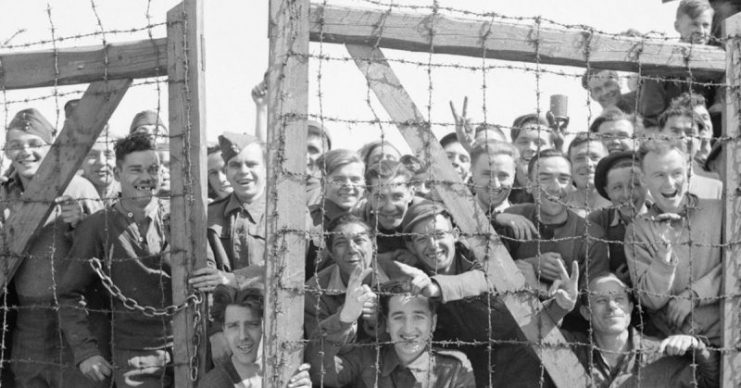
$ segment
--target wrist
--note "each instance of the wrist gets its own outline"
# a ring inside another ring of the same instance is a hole
[[[344,306],[340,311],[339,315],[339,319],[341,323],[346,324],[350,324],[356,321],[357,321],[357,316],[353,317],[353,314],[349,314],[346,308]]]

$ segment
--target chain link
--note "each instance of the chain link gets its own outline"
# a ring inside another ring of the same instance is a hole
[[[101,280],[103,285],[111,295],[120,301],[127,309],[141,312],[144,316],[151,317],[172,316],[184,309],[190,304],[197,306],[203,302],[203,297],[201,293],[195,293],[188,296],[182,304],[176,305],[170,305],[163,308],[158,308],[151,306],[141,306],[135,299],[125,296],[122,292],[119,287],[114,284],[111,278],[104,273],[102,266],[101,260],[97,258],[92,258],[88,260],[91,267]]]

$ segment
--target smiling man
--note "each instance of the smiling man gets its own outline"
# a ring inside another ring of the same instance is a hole
[[[125,296],[133,299],[140,305],[161,309],[172,304],[172,298],[169,256],[166,252],[169,235],[169,205],[157,197],[160,180],[161,168],[154,140],[149,134],[135,133],[120,140],[115,144],[116,164],[114,175],[121,185],[121,199],[112,206],[87,218],[76,230],[74,244],[68,255],[70,264],[59,284],[61,325],[70,344],[78,367],[91,381],[102,382],[111,376],[117,387],[169,387],[173,380],[170,366],[172,347],[172,331],[170,317],[145,315],[142,311],[129,309],[118,298],[112,297],[102,289],[103,276],[109,278]],[[104,327],[111,331],[110,343],[101,341],[96,323],[93,319],[95,311],[106,304],[112,312]],[[100,268],[97,272],[88,261],[97,258]],[[113,368],[105,356],[112,349]]]
[[[599,161],[608,154],[607,149],[597,136],[592,135],[587,132],[582,132],[577,134],[570,144],[567,152],[571,165],[572,179],[575,189],[568,193],[565,200],[568,207],[579,216],[584,217],[593,210],[607,207],[611,204],[601,196],[594,187],[594,180],[596,167]]]
[[[708,388],[718,386],[719,372],[718,354],[710,349],[699,337],[687,335],[673,335],[663,340],[646,336],[638,330],[630,326],[634,305],[627,285],[611,273],[592,278],[589,286],[590,292],[583,294],[579,312],[591,323],[592,333],[591,338],[583,334],[565,333],[578,358],[590,375],[592,386],[603,387],[631,386],[664,387],[694,386],[695,381],[698,387]]]
[[[113,146],[115,139],[110,139],[105,132],[95,143],[83,162],[82,169],[82,176],[90,181],[95,187],[105,206],[109,206],[117,200],[120,193],[120,184],[114,179],[115,159],[115,153]]]
[[[313,381],[322,381],[326,386],[339,387],[349,385],[356,387],[462,387],[475,387],[474,376],[468,359],[461,352],[436,350],[429,348],[437,320],[437,303],[434,299],[410,293],[406,288],[389,288],[380,299],[381,313],[391,343],[385,343],[378,349],[367,346],[355,347],[349,351],[340,353],[341,348],[353,338],[352,327],[365,310],[366,303],[376,297],[364,280],[373,270],[355,268],[348,282],[347,294],[336,325],[324,332],[322,338],[308,343],[305,355],[311,366]]]
[[[713,345],[720,345],[720,311],[719,298],[721,283],[721,221],[723,217],[723,208],[720,200],[702,199],[688,192],[688,170],[689,160],[685,142],[678,140],[664,141],[652,140],[642,145],[639,151],[642,172],[641,179],[652,195],[654,203],[645,214],[637,218],[626,230],[625,249],[630,276],[637,291],[640,303],[646,307],[655,326],[665,335],[693,333],[707,338]]]
[[[597,101],[603,109],[618,109],[623,112],[627,113],[631,113],[635,111],[636,103],[636,92],[630,92],[622,95],[618,73],[613,70],[591,69],[582,76],[582,85],[589,93],[592,100]]]
[[[529,188],[535,198],[535,204],[523,204],[510,207],[505,212],[524,216],[536,226],[540,237],[526,240],[506,238],[505,243],[513,259],[524,261],[532,266],[537,279],[531,279],[531,287],[547,289],[559,275],[559,267],[570,268],[573,262],[577,262],[584,280],[609,270],[609,263],[607,257],[607,248],[603,241],[604,231],[597,225],[587,225],[585,220],[567,208],[565,201],[572,182],[571,167],[569,160],[558,150],[544,150],[530,160],[529,169],[531,184]],[[576,314],[571,314],[564,320],[564,327],[571,329],[586,329],[585,322]]]
[[[78,176],[74,176],[37,234],[29,243],[27,255],[18,268],[12,283],[18,296],[17,324],[12,334],[13,338],[12,358],[23,362],[10,364],[15,376],[16,386],[25,387],[44,385],[59,387],[91,386],[92,382],[87,381],[74,367],[67,343],[61,340],[57,311],[57,295],[56,281],[62,276],[68,263],[65,259],[73,243],[72,235],[83,219],[101,208],[97,192],[90,182]],[[37,109],[30,108],[18,112],[9,125],[6,133],[5,154],[10,161],[14,171],[0,189],[0,215],[3,227],[16,226],[7,224],[16,204],[25,199],[24,192],[36,175],[41,164],[52,146],[54,129],[45,117]]]

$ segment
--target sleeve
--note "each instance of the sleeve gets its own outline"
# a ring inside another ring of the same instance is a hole
[[[703,388],[720,387],[720,364],[718,351],[709,349],[703,342],[702,346],[694,351],[694,361],[697,365],[695,377],[698,387]],[[692,368],[690,366],[689,371],[692,372]],[[689,380],[691,385],[691,380]]]
[[[484,272],[478,269],[475,269],[455,275],[438,275],[432,276],[432,280],[436,282],[440,289],[442,302],[445,303],[466,298],[466,297],[477,296],[488,291],[488,284]]]
[[[608,247],[605,241],[605,233],[601,226],[594,224],[590,224],[589,229],[586,251],[587,267],[589,276],[592,277],[609,272],[609,260]],[[581,283],[584,284],[588,281],[587,276],[581,276]],[[585,266],[583,266],[579,270],[583,270]],[[582,274],[586,274],[586,272],[582,272]]]
[[[305,295],[304,322],[304,328],[306,339],[319,339],[324,333],[328,333],[340,326],[339,311],[341,311],[341,305],[337,308],[332,309],[321,296],[322,291],[316,282],[310,280],[307,284],[307,291]],[[357,329],[357,323],[353,323],[348,330],[350,330],[349,337],[347,341],[349,344],[356,337]]]
[[[335,325],[330,326],[323,337],[309,341],[304,353],[307,362],[311,365],[310,374],[313,382],[323,381],[326,386],[344,386],[354,381],[364,366],[362,354],[363,348],[357,348],[342,354],[338,354],[343,345],[346,345],[352,336],[352,325],[337,320]]]
[[[68,264],[59,286],[60,322],[63,333],[72,349],[76,365],[92,356],[100,355],[96,338],[89,325],[84,294],[86,290],[95,280],[95,275],[87,260],[94,257],[101,258],[103,254],[95,237],[95,219],[89,219],[84,221],[76,231],[74,243],[68,255]]]
[[[690,288],[695,292],[700,299],[700,305],[715,303],[717,302],[720,291],[721,281],[722,283],[721,274],[722,269],[721,267],[721,263],[716,264],[709,272],[698,279],[696,279]]]
[[[456,388],[476,388],[475,376],[473,372],[473,368],[471,367],[470,363],[462,363],[457,372],[455,377],[455,381],[453,382],[452,386]]]
[[[658,116],[666,109],[666,98],[664,90],[665,86],[663,81],[648,79],[644,79],[639,92],[638,113],[643,117],[644,125],[647,128],[658,126]]]
[[[654,260],[655,249],[651,243],[653,239],[644,221],[637,219],[626,229],[625,246],[625,254],[631,280],[638,292],[639,301],[651,310],[658,310],[664,307],[670,298],[672,285],[675,277],[676,265],[665,263],[659,260]]]

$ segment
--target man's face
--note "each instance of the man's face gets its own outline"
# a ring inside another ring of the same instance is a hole
[[[406,364],[416,359],[425,351],[436,325],[437,316],[432,313],[429,306],[428,298],[420,295],[395,295],[390,298],[388,316],[386,322],[386,330],[390,337],[399,360]]]
[[[609,153],[627,151],[631,151],[635,149],[636,145],[632,138],[634,134],[634,128],[632,123],[627,120],[619,120],[615,121],[606,121],[601,124],[598,129],[598,133],[601,137],[603,143],[606,147]]]
[[[594,281],[590,290],[589,302],[589,306],[583,306],[580,308],[582,315],[589,319],[595,335],[617,335],[626,331],[629,327],[633,305],[628,296],[627,290],[616,278],[606,277]]]
[[[709,40],[712,25],[713,13],[712,9],[708,9],[693,19],[689,15],[683,14],[678,17],[675,22],[675,29],[680,35],[681,41],[696,44],[706,44]]]
[[[393,147],[389,145],[384,143],[375,147],[368,156],[367,160],[368,166],[372,166],[383,160],[398,161],[401,156],[397,150]]]
[[[688,185],[688,163],[685,155],[677,150],[672,150],[663,154],[652,152],[647,153],[642,162],[642,181],[652,196],[657,206],[665,212],[674,213],[680,213],[682,202],[687,191]]]
[[[567,210],[565,203],[566,196],[572,179],[570,163],[562,157],[546,157],[538,160],[534,167],[531,177],[532,182],[530,190],[534,192],[535,201],[540,204],[540,212],[551,217],[560,215]]]
[[[266,173],[267,175],[262,146],[256,143],[252,143],[247,146],[237,155],[233,157],[227,162],[226,169],[226,177],[234,192],[242,202],[250,203],[263,194],[266,183]]]
[[[13,167],[20,177],[30,180],[36,173],[43,159],[48,152],[50,147],[41,137],[16,129],[12,129],[7,132],[5,150],[6,155],[11,162]]]
[[[687,144],[687,148],[690,152],[692,157],[700,149],[699,128],[692,117],[681,115],[676,115],[668,118],[663,128],[661,129],[660,134],[664,136],[670,136],[685,139]]]
[[[340,226],[331,232],[335,234],[331,241],[330,252],[332,257],[337,264],[342,274],[349,277],[355,268],[365,269],[370,267],[373,254],[373,242],[365,226],[355,223],[349,223]]]
[[[393,230],[399,227],[414,196],[415,189],[409,185],[407,178],[398,176],[390,180],[382,180],[374,179],[371,181],[370,196],[371,205],[380,226],[386,230]]]
[[[614,168],[608,171],[605,190],[609,196],[612,203],[623,214],[630,217],[636,214],[641,208],[645,202],[647,190],[641,182],[640,177],[641,173],[638,166],[623,166],[625,167]]]
[[[460,177],[465,183],[470,173],[471,162],[469,153],[466,150],[459,142],[450,142],[444,148],[445,151],[449,160]]]
[[[586,142],[573,147],[570,154],[572,169],[572,178],[577,188],[583,189],[594,186],[594,177],[597,163],[608,154],[607,150],[601,141],[595,141]]]
[[[520,131],[518,136],[514,142],[515,147],[517,148],[522,159],[529,162],[537,152],[547,149],[552,149],[554,145],[551,140],[551,132],[547,127],[535,124],[526,124]]]
[[[324,137],[316,135],[309,135],[307,139],[307,173],[312,174],[316,174],[318,170],[321,166],[316,166],[316,161],[322,154],[328,150],[328,143],[324,139]]]
[[[262,338],[262,317],[255,313],[252,308],[238,305],[228,305],[225,312],[223,332],[229,347],[233,355],[239,363],[246,365],[255,363],[260,356],[259,351],[260,345]]]
[[[455,244],[457,237],[450,220],[441,214],[438,214],[433,217],[429,217],[418,222],[412,228],[407,247],[424,265],[429,273],[444,273],[448,271],[454,262],[455,254]]]
[[[161,193],[169,193],[171,189],[170,168],[170,153],[168,148],[164,150],[158,150],[157,153],[159,157],[161,170],[160,187],[159,189]]]
[[[158,155],[156,151],[150,150],[133,152],[125,156],[124,159],[118,162],[114,172],[116,179],[120,182],[122,198],[131,200],[142,208],[149,204],[158,192],[160,187],[160,181],[161,169]]]
[[[713,126],[711,116],[706,107],[702,105],[698,105],[693,108],[694,113],[701,119],[704,125],[704,129],[700,135],[706,138],[711,138],[713,134]]]
[[[215,152],[207,156],[207,170],[208,182],[212,189],[217,194],[217,199],[225,197],[232,193],[232,188],[226,177],[224,170],[225,163],[224,162],[220,152]]]
[[[364,168],[362,163],[349,163],[337,168],[327,176],[327,182],[325,185],[325,198],[334,203],[341,208],[347,210],[354,208],[363,195],[364,191]]]
[[[496,207],[503,203],[507,198],[514,184],[516,172],[516,162],[512,156],[501,154],[493,155],[483,154],[475,160],[472,166],[472,173],[475,193],[480,202],[486,209]]]
[[[83,163],[82,167],[83,173],[82,175],[97,187],[107,187],[115,180],[113,176],[115,167],[115,153],[112,142],[103,140],[95,143]]]
[[[620,86],[617,79],[611,71],[601,71],[591,77],[588,82],[588,87],[591,98],[599,103],[604,109],[618,104],[621,94]]]

